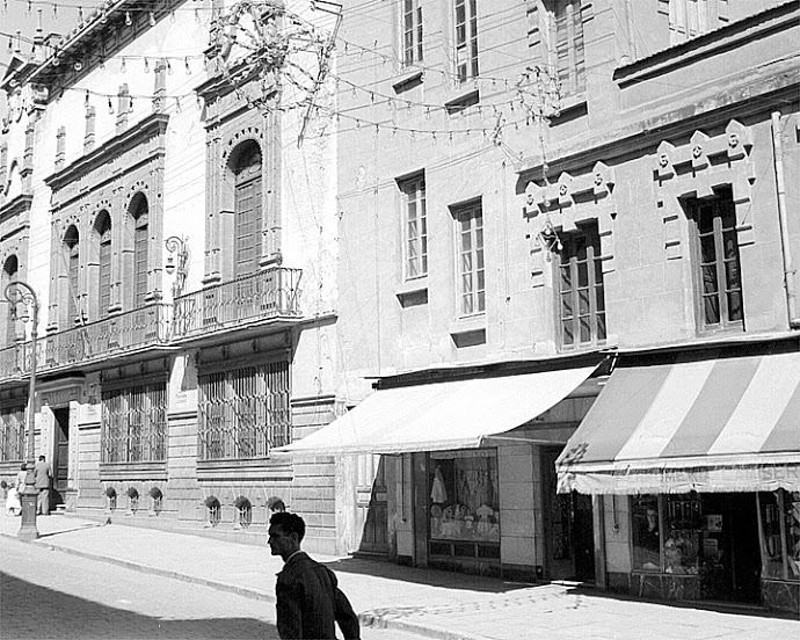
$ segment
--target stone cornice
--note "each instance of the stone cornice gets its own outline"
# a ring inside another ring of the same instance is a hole
[[[169,118],[168,114],[156,113],[148,116],[122,133],[112,138],[88,154],[82,156],[68,166],[46,177],[44,181],[55,193],[75,180],[90,173],[97,168],[122,155],[127,151],[143,144],[149,135],[154,134],[161,136],[165,134]],[[164,155],[166,151],[164,144],[155,147],[150,156]],[[134,167],[125,167],[126,172]]]
[[[29,194],[21,194],[0,206],[0,222],[17,215],[29,211],[33,200],[33,196]]]
[[[732,118],[742,118],[768,112],[776,104],[797,102],[797,85],[800,78],[800,70],[795,69],[791,74],[783,71],[759,79],[756,85],[733,86],[720,93],[715,109],[704,111],[700,105],[690,114],[685,107],[647,119],[643,119],[586,137],[569,140],[558,148],[549,150],[548,175],[556,175],[563,171],[574,171],[584,167],[590,167],[597,161],[609,162],[632,152],[647,150],[653,152],[663,139],[671,138],[710,126],[724,124]],[[522,176],[541,175],[541,159],[535,156],[523,159],[514,169]]]
[[[795,0],[743,19],[726,26],[695,37],[646,57],[617,68],[612,77],[622,87],[657,76],[687,65],[698,59],[707,59],[712,56],[742,46],[748,42],[765,38],[771,33],[795,28],[798,23],[798,14],[800,14],[800,4]]]

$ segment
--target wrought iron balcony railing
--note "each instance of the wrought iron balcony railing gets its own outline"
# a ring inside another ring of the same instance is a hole
[[[86,364],[157,344],[165,344],[169,341],[172,316],[172,306],[164,303],[156,303],[110,316],[104,319],[41,337],[37,341],[37,373],[68,367],[77,364]],[[30,374],[30,341],[0,350],[0,381]]]
[[[279,318],[300,318],[298,291],[302,270],[276,267],[245,277],[211,286],[176,298],[174,311],[173,338],[177,339],[205,334],[244,324]]]
[[[110,316],[101,320],[49,335],[40,339],[38,359],[40,370],[45,370],[93,361],[158,344],[164,344],[169,341],[172,312],[171,305],[164,303],[155,303],[147,306]]]
[[[148,347],[167,344],[172,340],[200,336],[234,327],[278,319],[297,319],[301,317],[298,301],[298,293],[302,270],[276,267],[243,278],[210,286],[176,298],[173,305],[157,303],[107,317],[101,320],[41,337],[37,340],[37,371],[42,372],[66,369],[72,366],[88,364]],[[0,350],[0,382],[25,376],[30,372],[30,341]]]

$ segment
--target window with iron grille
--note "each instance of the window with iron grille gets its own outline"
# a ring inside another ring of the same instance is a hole
[[[102,390],[102,463],[126,463],[162,461],[166,459],[166,443],[167,423],[166,412],[167,388],[166,379],[118,389]]]
[[[585,60],[583,23],[581,9],[581,0],[556,0],[548,3],[550,24],[549,33],[549,48],[551,65],[557,73],[561,92],[565,94],[579,93],[585,90]]]
[[[405,279],[412,279],[427,275],[428,267],[428,247],[425,180],[423,173],[412,178],[404,180],[399,184],[403,199],[405,240]]]
[[[477,0],[455,0],[455,50],[456,74],[460,83],[472,78],[477,77],[479,73],[478,58]]]
[[[485,312],[485,272],[482,207],[480,201],[465,206],[454,208],[453,213],[457,227],[457,242],[459,314],[465,316]]]
[[[235,188],[234,197],[235,219],[234,257],[235,277],[240,277],[252,274],[257,270],[260,251],[262,208],[261,152],[256,144],[248,144],[239,157],[235,169]]]
[[[741,271],[737,233],[735,209],[730,188],[718,190],[713,198],[687,200],[685,204],[690,218],[690,227],[693,240],[693,256],[695,264],[696,283],[699,324],[703,330],[728,329],[743,329],[744,322]]]
[[[423,62],[423,28],[421,0],[402,0],[402,21],[403,43],[403,60],[404,64],[408,65]]]
[[[600,243],[596,221],[581,228],[576,232],[561,236],[562,248],[558,255],[557,266],[559,286],[559,306],[560,342],[562,349],[573,349],[596,344],[606,339],[606,317]]]
[[[198,455],[200,460],[249,459],[269,456],[271,448],[291,443],[290,399],[290,374],[289,363],[285,361],[273,362],[204,374],[199,377],[199,402]]]
[[[19,461],[24,460],[25,446],[25,412],[23,407],[19,406],[15,407],[10,407],[0,408],[0,461],[6,462]]]

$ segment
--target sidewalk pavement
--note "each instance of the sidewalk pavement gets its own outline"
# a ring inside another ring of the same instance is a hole
[[[529,585],[450,572],[405,567],[390,563],[348,557],[312,556],[333,568],[364,625],[397,629],[443,640],[522,640],[535,638],[572,639],[662,640],[691,638],[695,640],[740,638],[772,640],[777,637],[800,637],[800,613],[797,620],[761,615],[751,611],[731,612],[640,601],[564,584]],[[265,539],[263,546],[242,544],[184,533],[97,522],[60,514],[36,519],[40,537],[33,544],[150,573],[204,585],[273,603],[275,575],[282,567],[282,559],[270,555]],[[16,537],[20,520],[3,514],[0,518],[0,535]]]

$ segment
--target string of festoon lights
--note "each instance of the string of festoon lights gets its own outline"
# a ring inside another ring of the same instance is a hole
[[[504,113],[499,110],[492,126],[428,128],[401,126],[392,120],[374,120],[354,115],[319,102],[312,102],[313,108],[323,116],[339,124],[343,121],[351,123],[354,130],[372,130],[376,135],[385,132],[393,137],[400,133],[407,134],[413,139],[429,139],[434,142],[441,140],[453,141],[457,137],[481,136],[486,138],[498,136],[503,128],[512,127],[516,130],[532,123],[531,117],[527,116],[506,122]],[[180,94],[139,93],[131,94],[109,93],[81,87],[69,87],[65,91],[83,95],[85,106],[105,105],[109,113],[115,113],[115,101],[119,101],[121,97],[129,102],[124,106],[129,111],[133,110],[135,101],[162,101],[166,107],[173,106],[179,113],[189,102],[196,101],[199,107],[203,101],[194,91]],[[308,107],[309,100],[301,100],[287,104],[274,104],[274,110],[287,111]]]
[[[406,67],[406,63],[395,53],[393,47],[389,47],[390,53],[380,52],[377,40],[370,46],[357,43],[347,40],[337,34],[336,40],[339,45],[340,55],[348,56],[353,55],[361,57],[366,54],[374,55],[380,59],[382,63],[391,62],[402,67]],[[56,17],[59,9],[76,11],[79,22],[84,22],[103,12],[106,6],[96,6],[90,14],[85,13],[83,5],[47,0],[11,0],[14,2],[27,5],[29,13],[33,11],[35,7],[44,6],[51,7]],[[157,9],[144,6],[126,9],[125,24],[130,26],[133,20],[131,16],[140,13],[146,13],[152,27],[156,22],[156,15],[161,15]],[[191,4],[198,6],[180,7],[169,9],[170,14],[179,11],[187,11],[194,12],[199,18],[200,12],[218,10],[210,5],[209,0],[192,0]],[[408,69],[421,71],[431,74],[437,74],[452,80],[454,73],[448,69],[416,63]],[[509,88],[509,78],[489,76],[484,73],[469,81],[490,84],[495,91],[500,85]],[[304,20],[304,18],[287,10],[286,15],[292,18]],[[315,9],[315,3],[310,0],[310,9]],[[10,0],[3,0],[6,10]],[[199,6],[207,3],[210,6]],[[33,42],[28,38],[26,42]],[[111,4],[108,0],[105,5]]]

